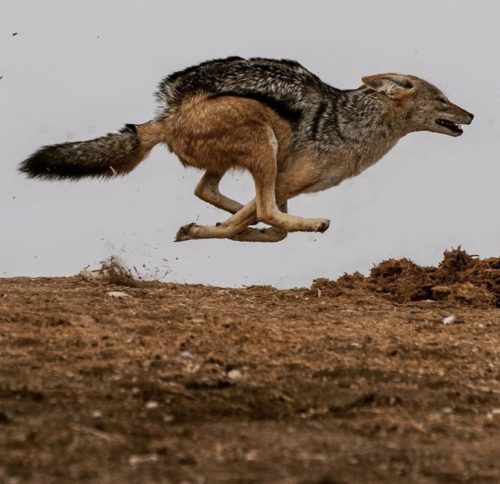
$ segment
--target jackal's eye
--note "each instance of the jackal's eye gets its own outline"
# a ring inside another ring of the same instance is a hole
[[[447,103],[447,100],[443,97],[441,96],[437,98],[437,102],[438,101],[442,103]]]

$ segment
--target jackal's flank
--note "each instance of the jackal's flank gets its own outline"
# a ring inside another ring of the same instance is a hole
[[[455,136],[462,135],[461,124],[470,124],[474,116],[453,103],[435,86],[415,76],[390,73],[363,77],[361,88],[343,91],[328,85],[296,61],[232,57],[206,62],[172,74],[163,80],[156,95],[161,105],[160,113],[151,121],[139,125],[128,124],[120,132],[89,141],[64,143],[41,148],[20,165],[20,170],[29,176],[47,179],[76,179],[84,177],[106,177],[126,174],[145,158],[156,144],[165,143],[184,165],[197,167],[205,172],[194,192],[200,198],[234,215],[216,226],[187,225],[178,230],[176,241],[207,238],[228,238],[240,241],[274,242],[281,240],[291,231],[326,231],[330,220],[304,218],[287,214],[287,200],[301,193],[320,191],[339,184],[342,180],[356,175],[377,161],[408,133],[425,130]],[[256,198],[244,206],[219,192],[219,181],[232,168],[248,169],[255,182]],[[259,221],[269,224],[268,228],[260,229],[249,227]]]

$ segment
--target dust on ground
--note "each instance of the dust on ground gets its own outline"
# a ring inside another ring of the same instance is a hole
[[[125,272],[88,271],[74,278],[0,278],[0,483],[127,483],[286,483],[317,484],[362,482],[419,483],[443,482],[500,483],[500,364],[499,259],[477,259],[458,249],[447,253],[437,268],[422,268],[407,260],[386,261],[375,267],[367,278],[357,273],[334,281],[317,280],[310,289],[280,290],[269,287],[234,289],[137,281]]]

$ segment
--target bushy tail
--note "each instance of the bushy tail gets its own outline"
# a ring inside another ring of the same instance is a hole
[[[128,124],[117,133],[113,133],[93,140],[76,142],[70,142],[42,147],[19,165],[19,170],[32,178],[51,179],[77,179],[85,177],[108,177],[127,174],[146,157],[153,146],[162,141],[162,121],[151,121],[141,125]]]

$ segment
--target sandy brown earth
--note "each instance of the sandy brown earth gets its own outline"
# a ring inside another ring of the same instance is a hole
[[[0,279],[0,482],[10,483],[312,483],[431,483],[435,482],[500,483],[500,259],[479,260],[459,251],[452,251],[438,268],[420,268],[407,261],[386,261],[373,269],[370,277],[346,276],[336,282],[319,280],[310,288],[284,291],[263,286],[238,289],[140,282],[110,275],[43,279]]]

